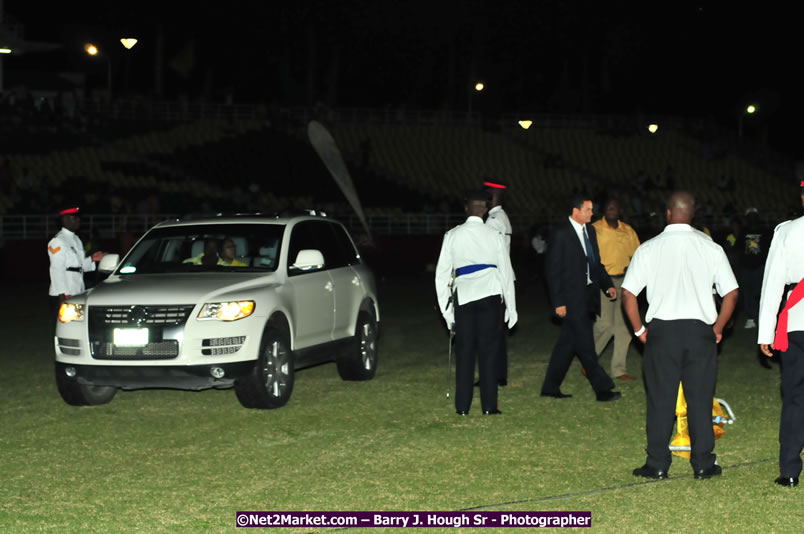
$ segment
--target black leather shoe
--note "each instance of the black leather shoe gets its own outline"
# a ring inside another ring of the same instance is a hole
[[[545,397],[551,397],[559,399],[567,398],[571,398],[573,396],[570,394],[565,394],[559,391],[555,393],[553,393],[541,392],[540,396]]]
[[[710,468],[695,471],[694,476],[695,479],[706,479],[710,478],[714,476],[720,476],[722,473],[722,467],[714,463]]]
[[[597,401],[601,402],[605,402],[617,400],[621,398],[622,396],[620,392],[612,391],[606,391],[597,393],[596,397]]]
[[[661,480],[668,478],[667,472],[662,470],[655,470],[651,468],[646,464],[641,467],[633,470],[633,475],[641,477],[654,479]]]
[[[464,416],[468,415],[468,411],[456,410],[456,414],[462,416]]]
[[[775,483],[781,486],[788,487],[796,487],[799,483],[799,477],[783,477],[781,476],[775,479]]]
[[[498,409],[494,409],[492,410],[485,410],[483,411],[483,415],[498,415],[503,414],[501,413],[503,412]]]

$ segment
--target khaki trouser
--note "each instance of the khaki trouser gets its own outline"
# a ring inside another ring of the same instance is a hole
[[[610,368],[612,377],[617,377],[627,373],[626,364],[627,353],[632,339],[632,335],[626,324],[622,306],[621,286],[623,281],[623,277],[612,277],[612,281],[617,291],[617,300],[611,301],[608,297],[601,293],[601,314],[594,324],[595,352],[599,355],[605,348],[613,335],[614,343]]]

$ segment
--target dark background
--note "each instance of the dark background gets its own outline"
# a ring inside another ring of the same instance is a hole
[[[263,102],[278,106],[311,106],[468,110],[470,97],[475,111],[591,114],[610,113],[674,115],[712,119],[733,131],[746,104],[755,103],[760,112],[744,119],[744,132],[795,158],[803,156],[795,131],[804,114],[799,95],[797,56],[801,48],[794,8],[773,3],[736,4],[723,1],[598,2],[573,0],[439,0],[425,1],[311,0],[279,3],[235,0],[223,2],[51,2],[5,0],[4,12],[26,26],[26,39],[62,44],[60,51],[4,58],[6,72],[45,69],[86,73],[88,88],[105,86],[108,64],[83,52],[85,42],[96,43],[111,61],[115,93],[171,100],[178,98],[239,103]],[[140,42],[129,52],[118,43],[121,36],[136,36]],[[485,81],[486,92],[471,95],[475,80]]]

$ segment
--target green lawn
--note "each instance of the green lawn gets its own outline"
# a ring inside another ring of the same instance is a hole
[[[162,532],[235,531],[236,510],[368,511],[385,510],[592,511],[592,532],[798,532],[803,518],[800,489],[777,488],[777,440],[780,406],[778,366],[769,371],[759,366],[755,353],[755,331],[738,328],[723,342],[717,395],[729,401],[738,418],[715,447],[724,476],[706,481],[694,481],[688,461],[676,458],[667,481],[643,481],[630,473],[644,462],[644,392],[641,380],[620,385],[624,398],[614,403],[597,403],[575,360],[562,389],[575,397],[564,400],[540,398],[539,389],[558,328],[549,321],[546,301],[536,285],[519,284],[520,323],[510,341],[510,385],[500,390],[501,417],[481,417],[477,397],[469,417],[458,417],[446,395],[447,334],[434,305],[432,277],[382,280],[381,285],[382,334],[377,378],[366,383],[340,381],[333,363],[299,372],[290,404],[276,411],[242,409],[232,391],[187,392],[164,390],[120,392],[110,405],[74,409],[62,402],[55,388],[52,367],[52,325],[47,324],[43,288],[7,287],[5,293],[12,300],[2,310],[3,342],[0,362],[4,377],[0,390],[0,532]],[[629,373],[640,376],[642,360],[633,346],[629,355]],[[601,358],[608,371],[609,348]],[[30,303],[25,294],[40,291]],[[363,529],[375,533],[392,529]]]

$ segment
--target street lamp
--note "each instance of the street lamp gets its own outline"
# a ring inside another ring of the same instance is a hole
[[[120,41],[123,46],[128,50],[130,50],[137,44],[138,40],[135,38],[121,38]]]
[[[750,104],[740,113],[738,121],[738,137],[742,139],[743,133],[743,120],[746,115],[753,115],[758,112],[758,108],[755,104]]]
[[[475,93],[482,93],[485,88],[484,82],[480,81],[476,81],[473,87]],[[469,118],[471,120],[472,111],[473,103],[473,99],[474,95],[470,89],[468,100],[469,100],[468,104]]]
[[[107,64],[107,90],[110,96],[112,91],[112,71],[111,60],[108,53],[101,54],[100,50],[97,46],[92,43],[85,43],[84,49],[87,54],[92,57],[102,57],[106,60]]]

